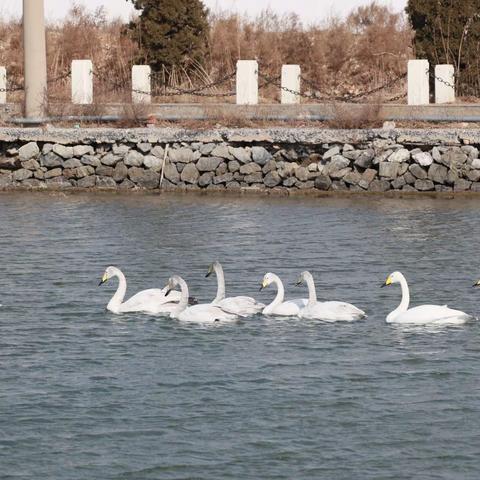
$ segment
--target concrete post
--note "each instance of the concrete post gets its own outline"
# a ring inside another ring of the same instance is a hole
[[[254,105],[258,104],[259,95],[258,92],[258,62],[249,60],[239,60],[237,63],[236,86],[236,103],[239,105]]]
[[[151,104],[151,67],[143,65],[134,65],[132,68],[132,99],[133,103],[138,104]]]
[[[408,65],[408,105],[426,105],[430,103],[429,94],[429,64],[428,60],[409,60]]]
[[[450,103],[455,102],[455,71],[453,65],[444,64],[442,65],[437,65],[435,68],[435,103],[439,104]]]
[[[71,67],[72,104],[93,104],[93,65],[91,60],[73,60]]]
[[[300,94],[299,96],[301,85],[301,69],[299,65],[282,65],[282,73],[281,84],[282,88],[281,95],[281,104],[300,104]],[[293,93],[290,91],[298,92],[298,94]],[[284,88],[289,89],[284,91]]]
[[[7,102],[7,93],[6,91],[7,85],[6,68],[4,67],[0,67],[0,104],[6,104]]]
[[[24,68],[25,90],[25,117],[31,119],[40,119],[45,117],[47,94],[47,74],[46,51],[45,23],[44,16],[44,0],[23,0],[23,28],[24,50]]]

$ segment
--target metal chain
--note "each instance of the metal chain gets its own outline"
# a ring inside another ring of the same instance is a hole
[[[429,71],[431,70],[427,69],[426,72],[429,76],[431,78],[438,81],[443,84],[450,88],[455,89],[455,84],[452,84],[449,82],[440,77],[436,76],[435,73]],[[458,75],[454,74],[454,78],[455,77]]]

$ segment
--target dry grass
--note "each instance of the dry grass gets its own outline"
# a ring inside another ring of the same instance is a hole
[[[165,96],[166,92],[176,88],[189,89],[210,83],[234,71],[237,59],[258,59],[262,72],[271,77],[277,77],[283,64],[293,63],[302,65],[303,76],[313,84],[315,88],[304,83],[304,89],[311,92],[318,89],[322,95],[334,97],[357,94],[382,84],[406,71],[406,60],[411,56],[412,33],[402,14],[374,2],[353,12],[345,19],[331,18],[324,22],[306,27],[295,14],[280,15],[268,10],[253,18],[226,12],[212,13],[210,19],[211,28],[209,54],[203,65],[197,65],[190,71],[175,69],[158,72],[153,78],[154,100],[159,103],[188,102],[232,102],[234,97],[200,97],[188,95]],[[47,38],[48,52],[49,104],[68,101],[70,97],[70,81],[68,77],[72,60],[89,58],[93,61],[95,73],[94,86],[96,103],[130,102],[130,70],[138,50],[137,45],[125,35],[125,27],[120,20],[107,20],[104,10],[89,11],[79,4],[75,4],[62,22],[48,25]],[[0,20],[0,64],[6,66],[11,84],[23,84],[21,25],[19,20]],[[266,85],[261,90],[261,103],[279,101],[280,91],[275,85]],[[222,84],[210,87],[208,93],[234,92],[234,78]],[[391,96],[405,89],[405,84],[401,82],[385,94]],[[20,101],[22,93],[10,94],[9,100]]]

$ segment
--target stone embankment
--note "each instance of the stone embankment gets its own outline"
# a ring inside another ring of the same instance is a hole
[[[52,189],[159,190],[163,170],[162,190],[219,190],[281,192],[292,193],[297,191],[366,192],[449,192],[480,191],[480,132],[473,130],[370,130],[352,131],[280,128],[261,130],[233,130],[189,131],[177,129],[142,129],[128,130],[106,129],[0,129],[0,189]]]

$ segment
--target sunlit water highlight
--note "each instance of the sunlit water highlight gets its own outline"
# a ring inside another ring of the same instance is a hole
[[[480,204],[479,200],[307,199],[281,199],[184,196],[153,196],[6,194],[0,196],[0,428],[0,466],[2,479],[311,479],[479,479],[480,453],[479,323],[452,328],[401,328],[385,324],[385,316],[400,303],[400,288],[378,289],[388,272],[402,270],[411,284],[412,303],[440,303],[480,316],[480,292],[470,287],[480,276],[478,241],[480,237]],[[369,318],[354,324],[337,324],[256,317],[234,325],[203,328],[138,314],[115,316],[104,311],[116,285],[96,287],[106,265],[114,264],[124,269],[130,293],[154,286],[162,287],[172,272],[185,276],[194,295],[204,302],[215,297],[215,278],[204,279],[209,263],[216,258],[224,264],[228,293],[253,295],[268,303],[275,291],[257,292],[265,271],[279,273],[290,297],[306,296],[306,291],[291,286],[300,271],[310,269],[316,278],[319,298],[348,301],[367,311]]]

